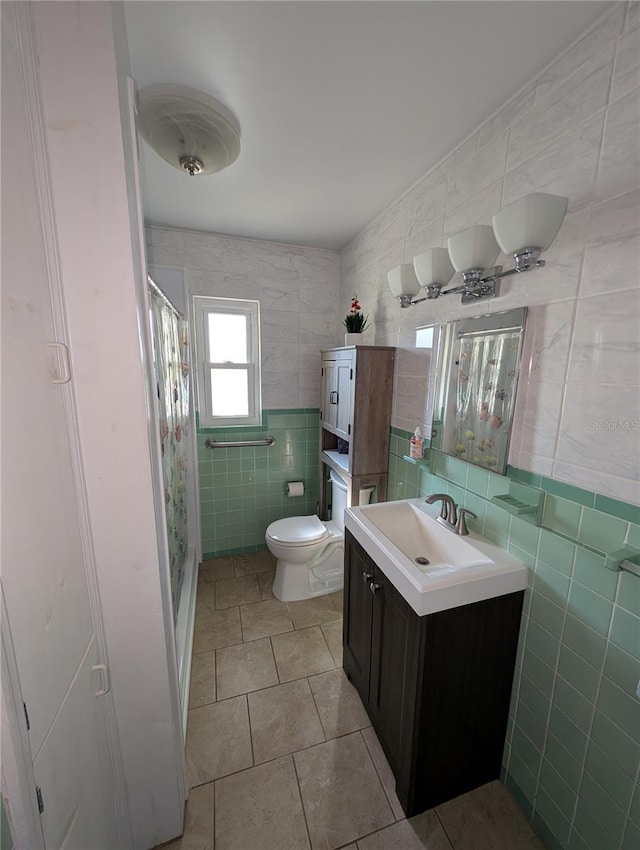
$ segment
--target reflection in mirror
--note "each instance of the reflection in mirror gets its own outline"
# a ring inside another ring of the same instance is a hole
[[[429,339],[433,346],[429,379],[429,405],[432,415],[431,446],[472,463],[502,474],[506,471],[526,312],[526,307],[418,329],[416,335],[416,345],[422,348]]]

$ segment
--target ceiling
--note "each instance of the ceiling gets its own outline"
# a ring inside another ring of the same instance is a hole
[[[139,88],[158,82],[193,86],[219,99],[236,115],[241,127],[241,154],[234,164],[219,174],[192,178],[171,167],[142,141],[141,146],[145,217],[148,222],[203,231],[340,249],[369,221],[444,156],[575,39],[612,4],[606,2],[549,0],[541,2],[402,2],[347,2],[232,2],[140,2],[124,3],[132,72]]]

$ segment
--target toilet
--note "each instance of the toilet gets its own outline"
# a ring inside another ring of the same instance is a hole
[[[344,511],[347,506],[347,483],[331,470],[330,476],[332,487],[332,520],[323,523],[316,515],[290,517],[274,521],[268,527],[265,534],[266,546],[277,559],[277,565],[273,588],[274,597],[282,601],[293,601],[311,598],[339,590],[343,587],[344,527]]]

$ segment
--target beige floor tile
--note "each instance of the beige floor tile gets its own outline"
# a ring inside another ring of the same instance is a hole
[[[248,553],[235,556],[235,575],[239,577],[244,576],[268,572],[273,570],[275,566],[275,562],[272,555],[269,551],[258,551],[260,552]]]
[[[275,598],[272,591],[273,583],[275,576],[275,569],[268,572],[262,573],[257,576],[258,580],[261,598],[263,600]]]
[[[357,844],[358,850],[453,850],[452,846],[447,837],[437,817],[433,811],[429,811],[409,820],[404,820],[385,828],[374,834],[359,840]]]
[[[242,633],[239,607],[214,612],[207,617],[197,618],[194,631],[194,639],[193,650],[194,654],[210,651],[227,646],[242,643]]]
[[[215,783],[215,844],[216,850],[308,850],[309,844],[295,771],[291,756],[287,756],[228,777]]]
[[[343,590],[339,590],[334,593],[330,594],[330,598],[331,598],[339,614],[342,616],[343,614],[344,601],[343,600]]]
[[[406,817],[395,791],[395,778],[373,728],[370,727],[362,730],[362,734],[375,767],[393,811],[394,815],[397,820],[401,820]]]
[[[223,700],[241,694],[278,684],[278,679],[270,639],[266,638],[218,650],[216,654],[216,674],[217,696],[218,700]]]
[[[316,626],[311,628],[271,637],[280,683],[334,669],[334,662],[320,628]]]
[[[214,651],[193,655],[191,670],[189,704],[189,708],[194,708],[200,705],[208,704],[216,701],[215,655]]]
[[[326,641],[335,663],[336,667],[342,667],[343,659],[343,623],[342,618],[322,625],[321,628]]]
[[[252,575],[242,577],[222,579],[216,582],[215,589],[215,599],[216,609],[218,610],[250,603],[260,601],[260,593],[256,577]]]
[[[245,695],[221,702],[203,706],[189,711],[186,754],[188,779],[190,787],[196,786],[249,767],[253,764],[247,704]]]
[[[215,582],[199,583],[197,590],[195,616],[196,614],[196,621],[203,618],[211,615],[215,610]]]
[[[519,850],[544,850],[544,846],[533,831],[524,814],[517,805],[501,781],[495,781],[439,806],[435,810],[456,850],[510,850],[515,847]],[[477,841],[481,834],[482,842]]]
[[[162,850],[214,850],[214,783],[209,783],[191,790],[186,805],[184,831],[182,837],[162,846]]]
[[[208,583],[219,579],[235,577],[235,562],[233,557],[229,556],[209,560],[202,562],[199,568],[199,583]]]
[[[242,624],[243,637],[245,641],[254,640],[276,634],[292,631],[294,627],[288,613],[286,605],[275,598],[242,606],[240,609]]]
[[[332,850],[390,824],[394,818],[361,734],[358,732],[296,753],[294,757],[313,850]]]
[[[290,615],[296,629],[302,629],[336,620],[338,616],[335,605],[328,595],[287,603]]]
[[[341,668],[310,677],[309,682],[326,737],[330,739],[370,726],[371,722],[356,690],[346,677]]]
[[[256,764],[276,758],[316,744],[325,740],[322,727],[307,679],[302,679],[256,692],[248,695],[251,731],[254,751],[254,760]]]

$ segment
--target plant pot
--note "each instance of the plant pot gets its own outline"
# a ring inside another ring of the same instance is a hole
[[[362,344],[363,333],[345,333],[345,346],[360,345]]]

